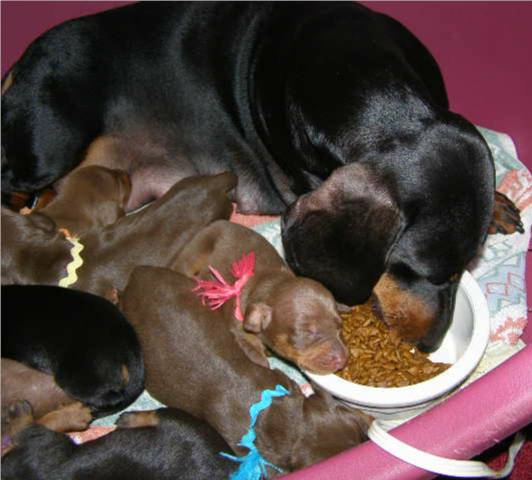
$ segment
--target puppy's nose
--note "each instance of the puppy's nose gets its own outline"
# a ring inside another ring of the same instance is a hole
[[[334,357],[333,364],[334,368],[335,366],[335,370],[339,370],[346,366],[348,359],[348,358],[347,354],[339,354]]]
[[[324,364],[332,371],[337,371],[343,368],[346,364],[348,359],[347,352],[341,351],[336,351],[328,354],[324,359]]]

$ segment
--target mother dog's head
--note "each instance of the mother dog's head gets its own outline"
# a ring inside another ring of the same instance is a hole
[[[396,329],[404,339],[414,342],[424,351],[433,351],[439,346],[452,318],[455,295],[462,272],[475,256],[486,237],[494,205],[494,167],[489,149],[477,130],[458,116],[452,115],[451,121],[434,123],[418,138],[405,139],[392,149],[364,157],[337,169],[315,190],[302,196],[288,209],[283,218],[283,240],[287,261],[298,274],[317,279],[332,291],[339,301],[350,305],[362,303],[372,296],[375,307],[387,324]]]

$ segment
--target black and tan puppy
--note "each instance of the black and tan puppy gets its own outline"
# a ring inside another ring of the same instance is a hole
[[[116,480],[121,479],[150,480],[170,480],[227,479],[235,469],[235,464],[221,456],[219,452],[228,452],[229,448],[225,441],[207,424],[183,412],[173,409],[126,413],[121,415],[117,423],[117,430],[85,444],[77,445],[67,436],[56,432],[57,425],[50,425],[46,422],[34,423],[28,403],[15,405],[12,422],[17,422],[19,432],[12,437],[13,446],[2,460],[2,480],[37,480],[41,479],[60,480]],[[73,419],[69,414],[68,422],[72,423]]]
[[[71,253],[74,245],[59,230],[52,220],[38,212],[25,216],[20,215],[2,208],[2,284],[33,284],[58,285],[59,281],[68,277],[66,268],[80,256],[82,263],[75,270],[77,278],[69,287],[109,297],[114,288],[123,289],[133,268],[138,265],[168,266],[174,262],[180,251],[200,229],[216,220],[229,218],[233,208],[227,194],[236,186],[236,178],[231,172],[210,176],[189,177],[177,183],[162,197],[140,211],[122,218],[113,224],[101,229],[91,231],[80,237],[79,243],[83,248],[79,253]]]
[[[342,321],[337,311],[337,306],[331,293],[319,283],[311,279],[295,276],[274,248],[260,235],[251,229],[223,220],[215,222],[201,230],[183,249],[171,268],[192,278],[213,279],[209,266],[217,269],[227,282],[233,282],[232,265],[244,255],[253,254],[255,261],[252,275],[242,288],[240,304],[241,324],[235,317],[235,311],[224,311],[249,334],[241,338],[248,349],[254,350],[256,362],[268,367],[264,346],[268,347],[280,356],[296,363],[299,367],[320,374],[332,373],[344,367],[347,361],[347,350],[340,337]],[[231,304],[235,307],[235,300],[229,300]]]
[[[55,196],[46,206],[34,209],[51,218],[58,227],[67,229],[73,235],[80,235],[92,229],[112,224],[125,215],[125,207],[129,198],[131,187],[128,174],[124,171],[114,170],[99,166],[91,166],[76,169],[54,184]]]
[[[262,391],[281,385],[289,390],[290,395],[275,399],[270,407],[261,413],[255,426],[256,445],[263,458],[286,471],[297,470],[363,442],[370,418],[341,404],[326,392],[316,387],[314,395],[306,398],[289,378],[278,370],[270,370],[255,363],[255,352],[247,348],[242,338],[249,334],[241,328],[235,328],[234,318],[223,310],[233,311],[234,306],[228,304],[214,311],[204,307],[192,290],[195,284],[191,279],[167,269],[148,267],[138,267],[133,271],[126,289],[120,297],[121,309],[134,327],[141,343],[146,367],[146,389],[157,399],[168,406],[181,409],[209,423],[227,442],[237,454],[247,454],[248,450],[238,445],[248,430],[250,419],[249,408],[260,400]]]
[[[101,416],[124,408],[135,400],[144,389],[144,367],[139,343],[134,331],[119,310],[107,300],[91,294],[59,287],[43,286],[12,286],[1,286],[2,340],[2,356],[14,360],[41,371],[53,375],[56,384],[69,396],[90,407],[94,416]]]
[[[32,191],[45,187],[80,163],[106,165],[131,172],[133,188],[129,209],[164,193],[178,178],[232,169],[240,178],[235,197],[240,213],[281,213],[304,193],[283,219],[283,238],[289,265],[299,274],[316,279],[329,288],[341,303],[363,303],[374,289],[383,318],[426,351],[437,347],[450,321],[459,277],[484,242],[492,217],[508,219],[494,228],[509,232],[522,230],[518,213],[508,200],[496,195],[493,159],[484,139],[471,123],[451,111],[439,67],[425,47],[399,22],[353,2],[143,2],[72,21],[56,27],[36,40],[5,78],[2,102],[2,191]]]

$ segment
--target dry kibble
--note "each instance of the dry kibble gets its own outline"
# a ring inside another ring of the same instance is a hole
[[[375,316],[369,304],[355,306],[349,313],[343,315],[343,337],[350,353],[346,367],[337,373],[342,378],[363,385],[383,387],[397,387],[410,385],[427,380],[446,370],[451,365],[443,363],[434,363],[428,358],[428,354],[422,353],[414,346],[401,340],[395,331],[390,331],[386,325]]]

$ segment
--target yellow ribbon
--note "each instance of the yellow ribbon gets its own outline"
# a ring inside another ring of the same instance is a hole
[[[59,281],[58,285],[61,287],[68,287],[74,284],[78,279],[76,271],[83,263],[83,260],[80,253],[84,248],[77,237],[73,236],[65,229],[59,229],[59,231],[65,235],[66,240],[68,240],[73,246],[70,252],[72,257],[72,261],[67,265],[67,275]]]

